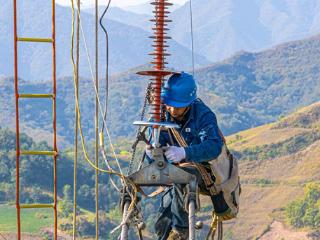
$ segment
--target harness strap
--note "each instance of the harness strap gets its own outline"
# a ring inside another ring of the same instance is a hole
[[[158,195],[166,190],[166,188],[162,186],[158,187],[155,191],[149,194],[146,194],[143,189],[139,186],[137,186],[138,193],[139,191],[143,196],[148,198],[152,198]]]
[[[197,163],[191,162],[185,162],[187,163],[182,163],[178,165],[182,167],[190,166],[195,167],[199,172],[204,182],[206,187],[209,191],[211,195],[218,195],[221,190],[221,188],[218,189],[211,177],[211,176],[203,165]],[[220,219],[220,217],[216,215],[214,211],[213,210],[212,217],[212,221],[209,232],[206,239],[209,240],[214,240],[215,235],[217,230],[218,230],[218,240],[222,239],[223,232],[223,228],[222,219]],[[181,147],[188,147],[188,146],[184,139],[179,132],[175,129],[170,129],[172,132],[178,143]],[[225,145],[226,142],[224,137],[222,133],[219,128],[219,133]],[[230,169],[230,172],[232,172],[232,169]],[[229,154],[229,151],[226,152]]]
[[[220,192],[215,185],[214,181],[212,180],[211,176],[203,165],[196,163],[191,162],[193,163],[188,162],[190,163],[183,163],[178,165],[181,166],[192,166],[196,168],[199,172],[200,173],[203,180],[207,189],[210,193],[212,195],[216,195]],[[178,143],[181,147],[188,147],[188,146],[184,139],[179,132],[175,129],[170,129],[172,132]],[[224,137],[223,140],[225,143]],[[220,135],[220,131],[219,129],[219,133]],[[221,134],[223,137],[222,133]]]

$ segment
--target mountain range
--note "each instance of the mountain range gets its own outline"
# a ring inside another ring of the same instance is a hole
[[[217,115],[219,124],[223,131],[227,135],[277,120],[281,115],[286,115],[300,107],[306,106],[319,100],[320,88],[320,35],[304,40],[286,43],[271,49],[257,53],[242,52],[222,62],[214,64],[196,71],[195,76],[199,89],[199,97],[210,107],[214,110]],[[135,135],[135,128],[131,123],[139,118],[148,80],[135,74],[140,68],[134,68],[127,72],[115,75],[110,80],[110,85],[108,109],[109,116],[108,120],[112,135],[117,137],[121,136],[126,137]],[[73,124],[73,97],[73,82],[70,76],[58,80],[58,119],[60,135],[67,142],[72,142]],[[45,102],[26,100],[21,107],[21,119],[34,131],[44,128],[49,129],[51,112],[48,104],[44,105]],[[93,138],[93,120],[94,98],[92,80],[81,77],[80,84],[81,101],[84,128],[89,138]],[[13,127],[14,120],[13,80],[9,78],[2,78],[0,83],[1,100],[0,105],[1,109],[0,121],[2,125]],[[51,83],[47,82],[36,84],[21,80],[21,93],[36,92],[50,92]],[[104,83],[100,82],[102,100],[104,92]],[[40,106],[48,106],[48,109],[41,110]],[[44,116],[39,120],[38,115]]]
[[[266,49],[284,42],[302,39],[320,33],[320,16],[319,14],[320,2],[316,0],[256,0],[252,1],[246,0],[227,0],[223,1],[215,0],[192,0],[192,7],[194,46],[195,52],[204,56],[211,61],[219,61],[229,57],[239,51],[260,51]],[[170,34],[177,42],[191,49],[190,10],[189,1],[181,6],[169,8],[172,13],[168,16],[174,21],[169,24]],[[143,11],[143,15],[139,14],[133,15],[131,11],[135,8],[125,8],[120,16],[129,16],[131,17],[116,18],[121,22],[132,25],[138,26],[146,30],[150,30],[145,14],[152,15],[151,9],[147,11]],[[112,19],[114,14],[109,14]]]
[[[106,23],[110,38],[109,45],[109,55],[110,63],[109,68],[111,73],[117,73],[139,65],[144,65],[152,59],[148,54],[152,52],[151,44],[150,33],[140,28],[124,24],[118,21],[108,20]],[[51,8],[50,3],[39,0],[18,1],[18,36],[23,37],[41,37],[46,38],[51,37]],[[21,78],[32,81],[47,80],[51,79],[51,45],[42,43],[19,43],[19,74]],[[59,77],[68,76],[72,76],[71,57],[70,51],[71,41],[71,8],[56,5],[57,67],[57,74]],[[1,0],[0,17],[0,56],[0,75],[5,76],[13,76],[13,2]],[[179,69],[191,69],[191,52],[188,48],[183,46],[173,40],[169,42],[171,47],[169,51],[172,55],[169,60],[170,66]],[[81,16],[82,25],[91,59],[91,63],[94,67],[94,48],[95,44],[94,35],[94,15],[83,12]],[[80,74],[84,77],[91,77],[88,61],[85,50],[84,41],[80,33],[81,42],[80,49]],[[99,41],[100,50],[99,54],[100,70],[101,75],[105,72],[104,68],[106,63],[105,56],[105,36],[100,28],[99,30]],[[196,66],[203,66],[209,63],[206,58],[196,54]]]
[[[127,12],[128,11],[140,14],[150,14],[154,9],[154,5],[153,7],[150,3],[153,1],[148,1],[147,3],[137,4],[131,5],[124,8]],[[170,10],[173,11],[181,6],[180,4],[175,3],[174,5],[170,7]]]
[[[320,104],[320,35],[309,36],[318,32],[320,24],[320,2],[315,0],[236,0],[216,1],[193,0],[194,14],[195,48],[197,54],[195,76],[199,91],[199,97],[216,113],[220,127],[227,137],[228,147],[239,160],[242,186],[240,217],[225,224],[224,240],[249,239],[273,240],[284,239],[315,240],[320,234],[319,230],[306,227],[300,230],[289,229],[285,216],[285,210],[288,204],[303,197],[303,187],[310,183],[319,182],[320,134],[319,130]],[[116,152],[126,161],[130,160],[130,145],[137,129],[131,123],[139,119],[148,79],[134,74],[139,70],[146,68],[148,45],[149,26],[144,20],[150,16],[139,11],[130,13],[123,9],[111,8],[108,20],[111,38],[111,71],[107,121],[111,136],[115,138]],[[0,78],[0,124],[2,148],[9,146],[8,152],[1,151],[0,172],[0,197],[9,196],[10,202],[14,197],[14,134],[3,127],[15,128],[14,97],[12,71],[13,59],[12,40],[12,16],[11,1],[0,0],[0,55]],[[74,136],[74,91],[69,56],[70,9],[57,6],[57,28],[59,35],[64,37],[58,39],[58,91],[57,96],[58,142],[61,153],[59,167],[59,197],[65,184],[72,184],[72,150],[64,151],[71,148]],[[20,93],[42,93],[51,92],[50,71],[50,54],[46,45],[34,46],[30,43],[27,51],[21,43],[19,50],[22,54],[19,60]],[[51,126],[52,122],[51,102],[47,100],[22,99],[20,103],[21,132],[27,133],[30,137],[23,135],[25,147],[45,147],[52,144]],[[50,37],[50,4],[40,0],[19,2],[20,9],[19,34],[26,36],[36,35],[40,37]],[[175,49],[171,67],[179,69],[190,69],[190,60],[189,2],[172,12],[173,24],[171,34],[177,42],[173,41]],[[83,127],[87,141],[94,137],[94,91],[82,45],[81,59],[80,100]],[[28,177],[30,185],[35,183],[37,187],[28,189],[22,199],[38,198],[36,192],[51,196],[51,192],[40,183],[52,184],[47,175],[53,162],[41,157],[33,162],[23,159],[24,177]],[[92,206],[93,192],[93,170],[82,160],[79,166],[82,206]],[[82,15],[84,29],[87,35],[93,36],[94,17],[88,8]],[[204,221],[206,231],[212,207],[210,200],[204,199],[198,217]],[[117,198],[107,185],[107,178],[103,184],[103,204],[112,203],[115,208]],[[147,215],[148,227],[153,225],[154,215],[150,214],[158,204],[147,203]],[[89,51],[93,57],[94,38],[88,38]],[[101,101],[103,101],[105,84],[101,78],[100,88]],[[274,226],[280,223],[287,229],[283,232],[274,230]],[[100,34],[100,46],[104,44],[103,34]],[[282,42],[303,37],[308,38],[296,41]],[[101,62],[104,67],[103,53],[100,53]],[[9,138],[1,133],[8,132]],[[40,167],[46,170],[38,172]],[[215,63],[209,62],[224,59]]]
[[[220,61],[231,56],[238,51],[260,51],[287,41],[298,40],[318,34],[320,29],[319,0],[257,0],[253,1],[227,0],[222,2],[217,0],[208,1],[202,0],[193,0],[192,5],[193,12],[194,48],[196,56],[196,67],[204,66],[216,61]],[[151,10],[145,11],[135,11],[134,7],[123,9],[111,7],[107,15],[109,20],[105,22],[108,26],[110,39],[110,69],[112,73],[120,72],[146,63],[151,60],[147,55],[151,50],[149,37],[151,26],[150,19],[152,14]],[[169,24],[170,34],[174,40],[170,41],[170,51],[173,55],[169,60],[170,66],[176,69],[191,70],[191,51],[190,14],[189,1],[181,6],[174,6],[169,17],[174,21]],[[50,37],[50,4],[43,1],[28,1],[18,3],[19,14],[19,34],[23,36]],[[44,45],[22,44],[19,50],[21,54],[20,67],[21,77],[26,79],[47,80],[51,77],[50,62],[50,47]],[[13,76],[13,43],[12,2],[1,0],[0,19],[0,54],[6,57],[0,58],[0,76]],[[57,54],[58,76],[70,76],[72,73],[69,54],[70,50],[71,12],[70,8],[57,6]],[[82,15],[82,22],[92,62],[94,50],[94,21],[92,9],[86,8]],[[105,64],[105,39],[101,30],[99,40],[100,52],[99,56],[101,75]],[[80,64],[83,77],[91,76],[82,42]]]
[[[203,0],[192,0],[194,38],[195,52],[203,55],[212,61],[222,60],[238,51],[259,51],[284,42],[289,41],[296,40],[312,36],[320,32],[320,17],[318,9],[320,8],[320,2],[316,0],[256,0],[252,1],[246,0],[228,0],[224,1],[214,0],[209,1]],[[171,34],[175,40],[184,45],[190,47],[190,16],[189,3],[187,3],[172,13],[173,22]]]

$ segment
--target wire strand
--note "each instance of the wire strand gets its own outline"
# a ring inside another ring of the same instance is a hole
[[[191,37],[192,53],[192,63],[193,77],[195,73],[195,67],[194,52],[194,41],[193,26],[193,21],[192,0],[189,1],[190,13],[190,23]]]
[[[99,23],[105,35],[106,45],[106,65],[105,80],[106,84],[105,85],[105,92],[106,90],[105,99],[105,108],[104,117],[103,115],[104,120],[102,126],[101,132],[105,131],[104,130],[105,125],[104,122],[106,122],[108,106],[109,87],[109,39],[108,32],[106,28],[103,24],[103,20],[109,8],[111,1],[112,0],[108,0],[108,2],[106,7],[104,10],[103,14],[101,15]]]
[[[79,118],[78,117],[79,132],[81,143],[82,148],[85,159],[91,167],[102,172],[118,176],[122,179],[122,183],[129,188],[130,186],[132,189],[133,193],[129,192],[129,194],[131,194],[132,201],[129,208],[131,209],[135,206],[135,202],[137,198],[137,194],[138,190],[137,187],[131,180],[121,173],[120,173],[113,171],[103,169],[96,167],[94,163],[91,160],[89,156],[87,151],[83,132],[81,122],[81,112],[79,106],[79,99],[77,95],[75,95],[75,102],[76,108],[78,112]],[[75,63],[73,55],[73,51],[74,45],[72,39],[71,44],[71,57],[73,69],[74,77],[73,79],[75,80]],[[71,0],[72,6],[72,11],[74,11],[74,7],[73,0]],[[74,25],[72,25],[72,32],[74,32]],[[81,22],[81,17],[79,14],[80,18],[80,24]],[[74,80],[75,88],[76,86],[75,82]],[[81,24],[80,27],[81,29]],[[76,88],[75,91],[77,90]]]
[[[95,77],[94,77],[92,65],[87,43],[84,32],[83,28],[82,23],[81,15],[78,9],[78,13],[80,17],[80,28],[82,37],[84,41],[84,46],[86,51],[87,59],[88,62],[91,75],[91,80],[92,78],[95,93],[97,97],[99,110],[102,117],[104,116],[103,109],[102,111],[102,106],[95,82]],[[111,136],[105,120],[104,118],[103,121],[106,127],[105,127],[108,138],[109,144],[110,142],[110,147],[112,151],[119,169],[120,173],[123,174],[119,161],[116,155],[114,147],[112,143]]]
[[[99,8],[98,4],[98,0],[95,0],[95,82],[98,94],[96,94],[95,101],[95,116],[94,114],[95,120],[95,164],[98,169],[99,165],[99,111],[98,106],[99,88],[99,52],[98,31],[98,8]],[[98,240],[99,238],[99,172],[96,168],[95,175],[95,220],[96,234],[95,239]]]

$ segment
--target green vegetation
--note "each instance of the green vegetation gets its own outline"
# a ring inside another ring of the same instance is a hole
[[[320,48],[320,42],[319,37],[282,45],[281,47],[258,53],[249,53],[243,52],[223,62],[196,71],[196,77],[199,88],[199,96],[216,112],[219,123],[225,135],[227,135],[277,120],[281,116],[286,115],[300,107],[319,101],[320,88],[316,81],[319,77],[319,71],[320,59],[319,54],[316,50]],[[110,86],[108,110],[108,126],[113,137],[133,137],[136,129],[132,122],[139,119],[147,81],[134,74],[138,69],[131,69],[130,71],[110,77]],[[58,133],[69,143],[73,143],[74,115],[74,96],[73,80],[69,77],[59,79],[59,92],[57,96],[58,128]],[[51,123],[50,109],[44,109],[43,102],[27,100],[21,108],[21,120],[36,132],[42,129],[48,130]],[[83,129],[88,139],[94,139],[94,100],[91,79],[81,79],[81,105]],[[0,91],[3,97],[0,101],[1,125],[13,126],[14,113],[13,82],[11,78],[0,78]],[[21,82],[20,88],[35,92],[50,92],[52,87],[50,82],[36,83]],[[104,81],[101,81],[101,89],[104,89]],[[103,100],[104,91],[100,91]]]
[[[289,204],[286,208],[286,217],[288,222],[295,227],[310,227],[315,228],[320,227],[320,182],[313,182],[315,183],[310,183],[305,186],[304,193],[304,197],[296,200]]]
[[[35,233],[39,233],[41,229],[49,227],[53,225],[53,211],[49,209],[24,209],[21,214],[22,228],[22,232]],[[0,205],[0,227],[1,231],[6,232],[12,232],[16,231],[16,210],[15,206],[5,205]]]
[[[252,182],[255,184],[256,184],[261,187],[265,187],[268,186],[273,185],[276,183],[272,181],[273,180],[263,178],[261,179],[256,179]]]
[[[295,128],[304,128],[315,129],[319,129],[320,113],[320,105],[318,104],[313,104],[311,105],[299,110],[299,111],[286,117],[282,117],[278,123],[273,127],[273,129],[277,129],[290,128],[288,127]]]
[[[51,157],[43,156],[23,156],[20,160],[21,203],[52,203],[53,177],[53,162]],[[7,129],[0,129],[0,153],[1,157],[0,176],[0,202],[13,202],[15,198],[15,134]],[[88,167],[80,152],[78,175],[78,203],[80,207],[90,210],[94,210],[94,204],[92,204],[94,197],[94,170]],[[59,178],[58,185],[58,194],[61,199],[63,196],[63,201],[67,202],[72,199],[73,173],[73,157],[68,153],[60,152],[57,169],[59,173],[63,173],[63,177]],[[111,199],[118,199],[117,195],[115,191],[109,191],[110,188],[108,175],[102,175],[100,179],[99,189],[101,198],[108,201],[101,201],[100,209],[107,209],[107,202],[115,202],[111,205],[111,209],[118,204]],[[21,149],[34,149],[49,150],[50,148],[46,142],[35,143],[32,139],[24,134],[21,134]],[[89,153],[92,157],[93,150],[90,146]],[[105,166],[101,160],[101,166]]]
[[[320,139],[320,131],[312,131],[297,135],[286,140],[275,144],[264,145],[260,146],[256,146],[252,148],[247,148],[241,151],[233,151],[238,158],[242,160],[263,160],[267,159],[274,158],[298,152],[307,147],[314,142]]]
[[[21,158],[20,171],[21,193],[20,195],[21,203],[53,203],[52,192],[53,188],[52,184],[53,164],[52,158],[43,156],[25,156]],[[88,166],[79,152],[77,201],[78,205],[77,212],[78,217],[77,228],[79,236],[95,236],[95,218],[93,213],[95,210],[95,201],[94,170]],[[58,163],[58,172],[60,176],[58,183],[58,201],[59,229],[71,234],[72,230],[73,196],[73,157],[69,149],[64,152],[60,152]],[[0,128],[0,154],[1,158],[0,175],[0,203],[14,203],[15,199],[15,134],[9,130]],[[119,195],[111,185],[109,176],[105,174],[100,174],[99,183],[99,214],[100,232],[102,236],[107,236],[113,228],[117,226],[121,221],[121,215],[118,204],[119,200]],[[51,226],[53,222],[53,216],[45,210],[22,210],[23,230],[30,233],[40,233],[42,229]],[[15,207],[9,207],[6,205],[1,205],[0,210],[0,229],[6,231],[15,231],[16,219],[16,212]],[[46,142],[35,143],[33,139],[22,133],[21,138],[21,145],[23,149],[39,149],[46,150],[50,148]],[[122,154],[127,158],[128,149],[130,149],[130,145],[128,141],[124,141],[114,145],[116,153]],[[143,202],[147,216],[156,211],[158,204]],[[90,145],[89,150],[89,155],[93,156],[94,149]],[[141,156],[141,149],[138,150],[137,157]],[[120,163],[125,166],[126,164],[121,158]],[[114,178],[116,183],[121,186],[118,179]],[[105,168],[104,164],[101,160],[100,166]],[[116,239],[116,236],[110,236],[109,239]],[[112,161],[112,157],[108,158]]]
[[[59,201],[58,206],[58,210],[60,218],[61,217],[66,218],[70,217],[70,216],[73,212],[73,207],[71,190],[71,186],[69,185],[65,185],[63,189],[63,199]]]

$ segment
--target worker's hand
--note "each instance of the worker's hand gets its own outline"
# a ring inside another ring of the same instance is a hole
[[[167,159],[170,163],[178,163],[185,159],[186,155],[185,151],[183,147],[169,146],[171,147],[165,147],[163,148],[165,152],[166,153],[164,153]]]

